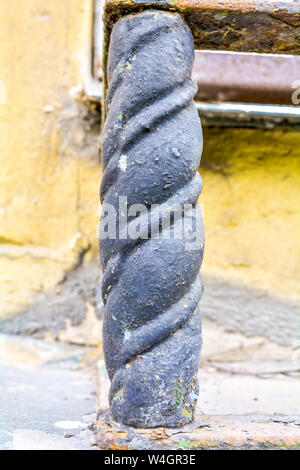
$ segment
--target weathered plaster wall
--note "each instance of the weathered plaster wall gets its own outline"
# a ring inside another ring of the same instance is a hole
[[[291,131],[248,129],[205,129],[204,134],[205,145],[201,172],[204,182],[203,194],[200,199],[203,205],[206,234],[206,250],[204,258],[203,273],[206,280],[206,288],[202,303],[202,309],[205,314],[230,328],[250,334],[262,334],[282,343],[291,343],[300,338],[300,133]]]
[[[90,125],[86,109],[75,102],[76,88],[83,85],[87,75],[89,65],[92,16],[92,0],[12,0],[0,3],[0,81],[5,92],[0,109],[0,318],[12,315],[31,303],[35,294],[45,290],[50,291],[64,279],[65,273],[75,267],[81,260],[81,254],[88,250],[95,253],[98,195],[100,172],[98,153],[98,132],[87,132]]]
[[[221,276],[224,280],[258,288],[290,300],[300,300],[300,132],[268,131],[253,129],[209,129],[204,132],[205,149],[200,169],[204,182],[204,187],[201,199],[203,206],[206,225],[206,252],[204,267],[206,274],[214,276]]]
[[[99,142],[99,116],[81,104],[79,89],[84,85],[89,67],[92,8],[92,0],[13,0],[0,3],[0,83],[6,94],[0,102],[0,315],[1,330],[14,333],[43,334],[50,329],[56,336],[64,327],[66,317],[74,325],[81,324],[97,306],[100,272],[95,262],[97,255],[98,192],[100,179]],[[264,334],[284,344],[294,340],[298,330],[300,293],[300,136],[298,132],[268,131],[249,129],[204,129],[204,153],[201,171],[205,185],[200,201],[203,205],[206,230],[206,249],[203,270],[206,288],[202,303],[202,312],[230,328],[250,334]],[[60,332],[61,339],[68,337]]]

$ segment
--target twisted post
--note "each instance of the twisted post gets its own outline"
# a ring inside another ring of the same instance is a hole
[[[202,149],[202,134],[200,122],[193,100],[196,88],[191,76],[194,54],[193,37],[179,14],[157,10],[147,10],[140,13],[125,16],[117,21],[111,35],[107,67],[108,89],[106,100],[106,120],[104,128],[102,155],[103,175],[101,187],[102,216],[100,226],[100,256],[104,273],[102,291],[105,312],[103,332],[105,360],[111,383],[109,398],[113,418],[125,424],[138,427],[180,426],[192,421],[198,393],[197,373],[201,344],[201,326],[198,305],[202,292],[202,282],[199,274],[203,253],[203,229],[197,201],[201,190],[201,178],[198,171]],[[117,216],[114,224],[111,213]]]

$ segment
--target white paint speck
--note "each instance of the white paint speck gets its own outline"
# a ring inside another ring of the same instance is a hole
[[[44,112],[46,113],[50,113],[54,111],[54,108],[52,106],[48,105],[47,104],[44,108]]]
[[[191,400],[197,400],[198,399],[198,395],[193,391],[191,391],[190,395],[189,395]]]
[[[122,172],[126,172],[127,166],[127,156],[123,154],[122,154],[119,159],[118,166]]]
[[[128,340],[131,335],[131,331],[129,329],[125,329],[124,332],[124,342]]]

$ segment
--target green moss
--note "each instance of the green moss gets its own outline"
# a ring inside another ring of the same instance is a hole
[[[186,409],[183,409],[181,413],[183,417],[184,416],[188,418],[188,419],[192,421],[193,417],[193,413],[190,411]]]
[[[226,12],[218,12],[220,13],[216,13],[215,16],[216,18],[220,18],[228,16],[228,13]]]
[[[183,441],[185,440],[178,442],[177,445],[178,448],[181,449],[185,450],[186,449],[193,449],[193,445],[194,443],[190,441]]]
[[[178,391],[178,393],[176,397],[176,402],[175,402],[178,407],[179,404],[182,396],[181,391],[181,390],[180,386],[174,386],[174,389]]]

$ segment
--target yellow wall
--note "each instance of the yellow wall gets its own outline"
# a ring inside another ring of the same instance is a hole
[[[74,99],[76,89],[84,84],[88,73],[92,16],[92,0],[12,0],[0,2],[0,82],[4,83],[6,90],[5,103],[0,105],[0,315],[6,317],[20,311],[33,302],[38,292],[55,292],[55,286],[77,265],[80,253],[92,247],[85,256],[85,263],[91,261],[97,255],[98,192],[100,177],[97,136],[89,131],[83,116],[82,105]],[[203,271],[206,276],[245,286],[264,289],[273,295],[289,300],[300,300],[300,224],[299,219],[300,197],[300,133],[292,132],[230,129],[206,129],[202,174],[205,188],[199,202],[203,203],[206,228],[206,250]]]
[[[98,194],[100,175],[97,146],[88,147],[83,126],[78,118],[78,107],[72,96],[75,87],[82,86],[86,78],[89,64],[92,15],[92,0],[11,0],[0,2],[0,82],[4,83],[6,95],[4,104],[0,105],[0,316],[14,312],[30,301],[33,293],[53,288],[77,262],[78,252],[87,247],[90,240],[96,248],[96,234]]]
[[[206,249],[203,270],[207,277],[214,278],[238,285],[262,290],[271,295],[289,301],[300,301],[300,133],[289,131],[265,131],[257,129],[204,129],[204,153],[200,170],[203,177],[204,187],[200,201],[203,205],[206,234]]]

